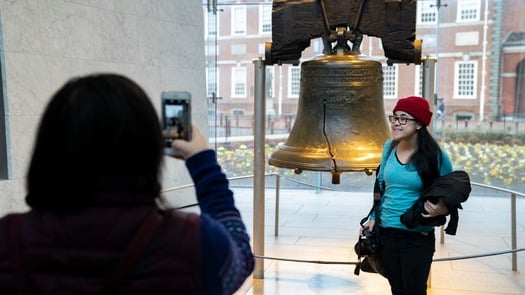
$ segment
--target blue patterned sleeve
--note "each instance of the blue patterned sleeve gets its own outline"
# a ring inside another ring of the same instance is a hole
[[[239,211],[234,204],[233,193],[229,188],[228,180],[217,162],[215,152],[211,149],[192,156],[186,161],[186,165],[193,179],[200,208],[202,225],[201,232],[201,239],[203,254],[203,267],[202,274],[204,294],[232,294],[238,289],[252,272],[254,267],[254,259],[248,234]]]

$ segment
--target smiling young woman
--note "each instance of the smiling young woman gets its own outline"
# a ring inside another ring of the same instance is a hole
[[[429,133],[427,127],[431,121],[432,115],[428,101],[421,97],[412,96],[399,99],[393,110],[393,115],[389,116],[392,133],[392,139],[387,140],[384,146],[381,164],[377,175],[382,193],[380,204],[379,216],[372,215],[370,219],[365,225],[371,230],[377,225],[383,241],[383,248],[380,257],[385,274],[391,287],[392,294],[426,294],[426,284],[435,247],[434,226],[417,226],[413,228],[409,228],[401,222],[401,215],[407,211],[418,199],[421,193],[438,177],[452,172],[452,165],[448,156]],[[427,213],[424,217],[433,217],[448,214],[448,209],[442,200],[435,204],[428,202],[424,204]]]

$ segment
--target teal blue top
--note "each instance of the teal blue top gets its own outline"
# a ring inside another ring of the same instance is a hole
[[[387,228],[394,228],[419,232],[428,232],[433,230],[433,226],[419,226],[410,230],[400,222],[400,216],[416,202],[423,190],[423,182],[412,163],[403,164],[399,161],[396,155],[397,146],[391,150],[390,155],[387,156],[392,140],[388,139],[384,146],[381,165],[378,174],[379,184],[384,180],[385,188],[381,201],[380,212],[380,226]],[[440,172],[440,176],[451,173],[453,170],[452,164],[447,154],[441,149],[441,161],[438,163]]]

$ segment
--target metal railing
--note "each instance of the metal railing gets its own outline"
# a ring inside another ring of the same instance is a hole
[[[489,189],[510,194],[511,228],[511,233],[512,269],[513,271],[517,271],[517,254],[518,250],[517,245],[517,217],[516,210],[517,212],[516,204],[516,200],[518,196],[524,198],[525,198],[525,193],[523,193],[499,187],[484,184],[473,182],[471,182],[471,185],[475,186]]]
[[[525,198],[525,193],[494,186],[473,182],[470,185],[510,194],[511,228],[511,249],[502,251],[463,256],[450,257],[446,258],[437,258],[432,261],[438,262],[469,259],[506,254],[510,253],[512,256],[511,260],[512,264],[512,271],[518,271],[517,254],[518,252],[525,251],[525,248],[517,248],[517,224],[516,203],[517,197]],[[279,204],[280,196],[281,176],[277,173],[268,173],[264,176],[275,176],[275,216],[274,235],[278,237],[279,231]],[[256,258],[295,262],[323,264],[352,264],[354,265],[358,262],[338,261],[318,261],[294,259],[263,256],[256,256]],[[162,193],[193,187],[193,184],[189,184],[163,190]],[[253,178],[253,175],[247,175],[245,176],[227,178],[229,181]],[[441,230],[441,243],[444,243],[444,231],[442,225]],[[184,208],[197,205],[196,203],[179,208]],[[318,189],[323,189],[320,187],[315,187]]]

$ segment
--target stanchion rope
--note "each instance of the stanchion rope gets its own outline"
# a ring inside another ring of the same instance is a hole
[[[461,260],[477,258],[507,254],[517,252],[525,251],[525,248],[517,248],[519,249],[514,249],[502,251],[485,253],[481,254],[462,256],[451,257],[445,258],[439,258],[433,259],[433,262],[441,262],[446,261]],[[254,255],[255,258],[270,260],[284,261],[291,262],[309,263],[318,264],[329,264],[350,265],[356,265],[358,262],[334,261],[323,261],[309,260],[295,259],[274,257]]]

